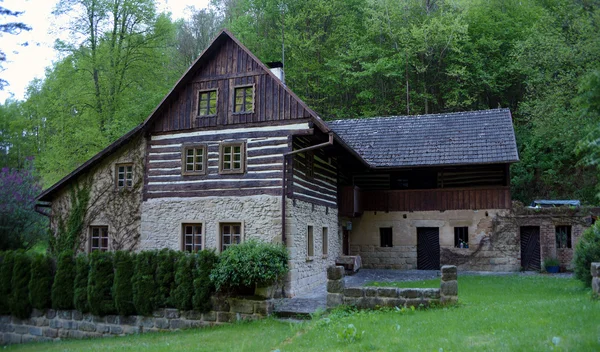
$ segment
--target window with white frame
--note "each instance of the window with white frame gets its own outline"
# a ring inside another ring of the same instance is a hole
[[[207,149],[205,145],[197,145],[193,146],[185,146],[183,149],[183,165],[182,172],[184,175],[205,174],[206,171]]]
[[[90,226],[90,232],[89,251],[92,252],[96,251],[100,251],[104,252],[109,250],[109,246],[108,227],[106,226]]]
[[[131,188],[133,185],[133,164],[116,164],[116,184],[118,189]]]
[[[183,242],[183,250],[189,252],[197,252],[203,250],[203,226],[200,222],[195,224],[182,224]]]
[[[243,142],[237,142],[233,143],[224,143],[220,145],[220,152],[219,173],[243,173],[245,168],[245,150]]]
[[[328,254],[328,229],[327,227],[323,227],[322,230],[322,253],[324,256]]]
[[[225,250],[231,246],[241,243],[242,235],[242,228],[241,223],[221,223],[220,226],[221,248],[221,252]]]
[[[309,257],[313,257],[314,255],[314,233],[313,226],[310,226],[309,224],[307,231],[307,256]]]

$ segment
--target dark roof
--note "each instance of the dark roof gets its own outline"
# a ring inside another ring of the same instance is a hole
[[[457,165],[503,163],[511,163],[519,161],[511,114],[508,109],[489,110],[441,114],[363,118],[339,120],[328,122],[329,126],[344,143],[354,150],[372,167],[382,168],[393,167],[409,167],[443,165]]]
[[[569,206],[578,207],[581,205],[581,202],[578,200],[534,200],[531,205],[531,207],[537,207],[535,206],[546,207]]]

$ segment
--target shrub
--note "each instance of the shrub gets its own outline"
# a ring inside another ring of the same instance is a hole
[[[31,274],[31,262],[29,256],[25,253],[21,251],[17,251],[14,255],[14,263],[12,277],[12,288],[9,302],[11,315],[23,319],[27,318],[30,316],[32,309],[29,299],[29,282]]]
[[[133,279],[133,297],[134,305],[138,314],[147,315],[151,315],[156,307],[156,301],[157,287],[155,279],[156,265],[156,252],[152,251],[145,251],[137,254],[135,261],[135,269]]]
[[[12,278],[14,263],[14,252],[10,251],[5,251],[7,252],[2,253],[2,262],[0,266],[0,314],[5,315],[10,313],[9,301],[10,299],[12,288]]]
[[[112,288],[114,279],[113,258],[112,253],[96,251],[89,256],[89,270],[87,290],[90,312],[96,315],[101,316],[115,313],[114,299],[112,295]]]
[[[211,279],[215,284],[217,290],[232,288],[250,287],[259,286],[266,286],[271,284],[283,277],[288,272],[288,259],[289,257],[287,249],[283,245],[266,243],[254,240],[250,240],[238,245],[229,247],[227,250],[220,254],[218,263],[210,275]]]
[[[89,263],[88,259],[86,255],[83,254],[76,257],[75,262],[75,276],[73,292],[73,304],[76,309],[83,313],[89,312],[88,297],[87,289],[89,273]]]
[[[68,250],[60,254],[58,258],[56,275],[55,276],[51,291],[52,307],[55,309],[69,310],[74,308],[74,293],[75,271],[74,251]],[[87,276],[86,278],[86,284],[87,282]]]
[[[46,309],[51,307],[51,290],[54,277],[53,272],[53,260],[48,256],[40,254],[35,254],[31,260],[31,274],[29,284],[29,296],[32,307],[41,310]]]
[[[175,288],[172,295],[174,307],[183,310],[190,310],[192,307],[192,298],[194,293],[193,282],[193,278],[195,263],[195,256],[187,254],[180,257],[176,264],[175,281]]]
[[[113,289],[115,305],[117,312],[122,315],[133,315],[136,311],[133,301],[133,285],[132,281],[134,273],[134,257],[129,251],[116,251],[114,259],[114,264],[115,272]]]
[[[214,251],[210,250],[204,250],[197,253],[196,264],[196,268],[193,283],[193,287],[194,293],[192,299],[192,303],[193,309],[202,312],[207,312],[211,310],[212,306],[210,299],[211,295],[215,290],[214,285],[210,279],[210,273],[214,268],[218,260],[218,258]]]
[[[171,293],[174,289],[175,285],[175,263],[179,253],[169,249],[162,249],[157,255],[156,283],[158,291],[156,298],[156,307],[171,307],[174,305],[171,301]]]
[[[590,269],[592,262],[600,262],[600,222],[596,222],[594,226],[585,231],[580,238],[575,248],[574,261],[575,277],[583,282],[586,287],[590,287],[592,279]]]

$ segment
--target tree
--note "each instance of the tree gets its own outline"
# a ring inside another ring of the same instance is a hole
[[[12,11],[7,8],[3,6],[0,6],[0,34],[5,33],[15,35],[20,34],[23,30],[28,31],[32,28],[24,23],[16,21],[6,21],[6,17],[14,18],[19,16],[24,12]],[[0,69],[1,71],[3,61],[6,61],[6,55],[4,51],[0,49]],[[0,90],[4,89],[4,87],[8,85],[7,81],[1,78],[0,79]],[[4,0],[0,0],[1,3]]]

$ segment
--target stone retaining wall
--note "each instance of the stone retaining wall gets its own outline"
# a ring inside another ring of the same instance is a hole
[[[0,316],[0,344],[15,344],[36,341],[41,342],[73,338],[77,339],[110,336],[115,336],[162,331],[172,331],[182,329],[218,325],[241,320],[254,320],[266,317],[273,312],[273,300],[254,300],[238,298],[230,298],[222,301],[213,300],[213,311],[206,313],[201,313],[194,311],[180,311],[176,309],[160,309],[154,312],[153,316],[124,316],[110,315],[102,317],[82,313],[75,310],[50,310],[44,311],[34,310],[29,319],[22,320],[9,316]]]
[[[458,299],[457,268],[449,265],[441,267],[441,285],[440,289],[429,288],[429,289],[385,287],[345,287],[344,280],[344,266],[330,266],[327,271],[328,280],[327,287],[327,307],[331,308],[342,304],[355,306],[360,309],[373,309],[383,307],[389,307],[428,306],[434,304],[455,304]]]
[[[600,262],[596,262],[591,264],[592,285],[592,289],[595,294],[600,297]]]

